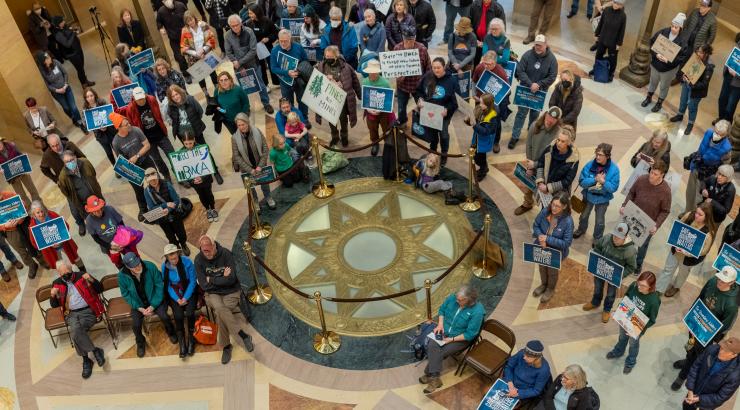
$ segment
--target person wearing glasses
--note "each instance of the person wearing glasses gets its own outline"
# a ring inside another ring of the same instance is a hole
[[[571,216],[570,195],[565,190],[554,193],[549,206],[544,208],[536,218],[533,225],[533,231],[534,243],[544,247],[556,249],[561,252],[563,261],[567,258],[573,237],[573,220]],[[540,297],[540,303],[546,303],[553,297],[555,288],[558,281],[559,270],[543,265],[538,266],[542,284],[533,291],[533,297]]]
[[[189,256],[190,252],[187,242],[187,234],[183,222],[180,198],[170,182],[163,180],[158,172],[155,168],[147,168],[145,171],[145,181],[148,186],[144,189],[144,194],[148,210],[150,211],[156,208],[162,208],[164,215],[156,221],[171,244],[180,246],[182,251],[185,256]]]
[[[608,206],[620,184],[620,174],[617,164],[611,161],[612,144],[600,143],[595,150],[595,158],[587,163],[581,171],[579,184],[583,189],[583,199],[586,206],[579,219],[579,225],[572,238],[577,239],[586,232],[591,212],[595,207],[595,226],[593,236],[595,242],[603,236],[605,225],[605,216]]]

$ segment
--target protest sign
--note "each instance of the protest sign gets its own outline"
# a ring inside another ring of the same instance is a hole
[[[530,176],[526,174],[526,169],[521,163],[517,163],[514,172],[514,176],[531,191],[535,191],[536,187],[535,179],[536,180],[534,175]]]
[[[501,379],[497,379],[484,396],[476,410],[513,410],[520,399],[513,397],[508,397],[509,389],[508,384]]]
[[[656,226],[656,222],[652,220],[649,216],[632,201],[628,201],[624,208],[622,217],[624,222],[628,225],[629,229],[628,235],[632,238],[634,243],[638,247],[642,246],[650,235],[650,231]]]
[[[0,168],[7,182],[23,174],[27,174],[32,172],[32,168],[28,157],[26,154],[22,154],[5,162],[0,164]]]
[[[531,109],[536,111],[540,111],[543,109],[547,93],[544,91],[538,91],[534,93],[527,87],[518,85],[515,90],[513,105],[519,106]]]
[[[700,79],[703,74],[705,69],[705,65],[699,58],[694,51],[689,59],[684,65],[681,70],[688,79],[689,83],[693,85]]]
[[[458,82],[458,91],[457,89],[459,95],[465,98],[470,98],[471,94],[471,86],[472,80],[471,82],[471,78],[472,71],[466,71],[459,74],[453,73],[454,78],[456,78]]]
[[[379,54],[382,72],[383,77],[388,78],[411,76],[417,76],[422,75],[419,53],[419,49],[415,49],[381,52]]]
[[[154,66],[155,62],[155,58],[154,54],[153,49],[150,48],[135,54],[128,58],[127,62],[132,76],[137,75],[142,71],[146,69]]]
[[[305,51],[307,56],[307,60],[311,62],[317,62],[323,60],[323,53],[320,47],[304,47],[304,51]]]
[[[472,120],[475,118],[474,113],[474,109],[468,100],[464,98],[459,95],[455,95],[458,105],[458,109],[457,111],[461,113],[465,118],[469,118]]]
[[[192,77],[193,82],[197,82],[204,79],[210,75],[216,68],[221,62],[221,60],[215,52],[211,51],[203,58],[199,60],[188,68],[187,71]]]
[[[505,81],[491,71],[484,70],[480,78],[476,84],[477,89],[484,93],[488,93],[493,95],[495,104],[500,104],[509,93],[511,88],[510,84]]]
[[[372,3],[374,4],[376,11],[380,12],[383,16],[386,16],[391,6],[392,0],[373,0]]]
[[[108,116],[114,111],[113,105],[109,104],[88,109],[83,111],[86,127],[88,131],[92,131],[114,125]]]
[[[647,161],[640,160],[634,168],[632,173],[625,184],[621,191],[622,194],[626,196],[631,188],[639,177],[643,175],[647,175],[649,173],[651,166]]]
[[[734,71],[735,71],[736,75],[740,75],[740,48],[735,47],[728,57],[726,61],[725,66]]]
[[[623,270],[624,270],[623,266],[591,250],[589,253],[587,271],[596,277],[605,281],[618,288],[621,286]]]
[[[288,71],[294,70],[298,67],[299,60],[281,51],[278,51],[277,59],[278,65],[281,69]],[[281,81],[287,85],[292,86],[295,78],[288,76],[279,76]]]
[[[442,131],[444,118],[442,114],[446,107],[428,102],[423,102],[420,112],[420,124],[423,126]]]
[[[197,177],[201,177],[213,174],[216,170],[208,146],[204,144],[196,146],[191,150],[181,150],[168,153],[168,157],[178,182],[188,181]]]
[[[701,299],[697,299],[691,308],[684,317],[683,321],[686,325],[691,333],[702,346],[706,346],[722,328],[722,323],[708,308]]]
[[[256,50],[257,56],[259,60],[263,60],[270,57],[271,56],[271,52],[267,48],[264,43],[260,42],[257,42],[256,46]]]
[[[143,185],[145,173],[143,169],[125,159],[123,156],[119,155],[114,166],[114,171],[119,175],[127,180],[132,183],[139,186]]]
[[[70,239],[70,235],[63,217],[62,216],[49,220],[31,227],[31,233],[39,251],[62,243]]]
[[[514,61],[509,61],[502,65],[507,75],[507,82],[511,85],[515,76],[516,72],[517,65],[518,63]]]
[[[18,194],[7,199],[0,201],[0,225],[5,224],[6,222],[21,218],[27,217],[27,212],[23,203],[23,202]]]
[[[431,341],[433,341],[439,345],[439,346],[443,346],[447,343],[443,340],[438,340],[436,337],[436,335],[433,331],[428,334],[427,333],[427,338],[431,339]]]
[[[546,248],[536,244],[524,242],[523,245],[524,262],[534,263],[539,265],[546,266],[559,270],[561,265],[561,253],[559,250],[552,248]]]
[[[393,104],[395,92],[392,88],[388,88],[368,86],[362,86],[362,100],[361,104],[363,109],[372,110],[383,112],[393,112]]]
[[[254,174],[246,173],[241,173],[242,180],[249,178],[253,179],[253,182],[256,183],[273,182],[276,178],[276,173],[273,165],[268,165],[261,168],[259,172],[255,172]]]
[[[538,190],[537,192],[536,190],[537,198],[538,202],[541,208],[548,208],[553,198],[552,194],[543,192]]]
[[[151,210],[141,215],[145,218],[146,222],[154,222],[160,219],[166,215],[165,210],[168,208],[156,207]]]
[[[644,306],[637,306],[636,302],[643,305],[642,301],[638,299],[634,300],[625,295],[612,315],[612,317],[625,331],[632,338],[637,339],[643,331],[649,320],[642,310]]]
[[[304,103],[312,110],[335,126],[337,126],[345,101],[347,94],[342,88],[318,70],[314,68],[305,91],[302,98]]]
[[[300,33],[305,19],[301,18],[281,18],[281,27],[290,31],[292,37],[300,37]]]
[[[656,39],[651,48],[656,54],[660,54],[667,59],[668,62],[672,62],[681,50],[681,45],[675,43],[663,35],[661,33]]]
[[[694,257],[698,257],[703,247],[706,237],[705,233],[678,220],[675,220],[672,226],[667,243],[681,249],[687,253]]]
[[[248,95],[251,94],[256,93],[261,91],[260,81],[258,80],[257,75],[253,67],[245,70],[238,70],[235,72],[237,81],[241,87]]]
[[[126,106],[130,102],[132,97],[132,93],[134,88],[139,87],[139,84],[135,82],[127,85],[112,89],[111,93],[114,99],[115,106],[118,108]]]
[[[712,267],[718,271],[722,270],[722,268],[726,266],[730,266],[735,267],[736,271],[740,271],[740,252],[729,244],[728,243],[724,243],[717,257],[713,263]],[[737,283],[740,284],[740,275],[736,280]],[[2,204],[0,201],[0,206]]]

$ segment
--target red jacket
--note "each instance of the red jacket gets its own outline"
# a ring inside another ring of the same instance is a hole
[[[73,276],[71,282],[73,282],[76,288],[98,319],[105,312],[105,308],[100,298],[99,294],[103,292],[103,288],[101,283],[97,279],[93,278],[93,283],[89,282],[82,277],[83,272],[72,272]],[[52,282],[53,288],[58,289],[60,293],[55,297],[50,297],[50,303],[53,308],[61,308],[66,317],[67,312],[64,311],[67,292],[67,283],[59,277]]]
[[[130,124],[143,130],[140,116],[139,107],[133,98],[126,107],[116,108],[116,112],[126,117]],[[164,135],[167,136],[168,132],[167,128],[164,122],[160,111],[159,104],[155,97],[147,94],[145,99],[150,106],[155,119],[159,125]]]
[[[74,262],[78,259],[77,246],[73,239],[69,239],[61,244],[62,245],[62,249],[67,255],[70,261]],[[43,257],[48,264],[53,267],[55,266],[59,256],[54,247],[48,247],[40,251]],[[28,229],[30,242],[34,248],[38,250],[38,246],[31,232],[32,227],[38,224],[35,218],[30,218],[29,227]],[[60,216],[49,209],[47,219],[54,219]],[[65,223],[69,229],[69,224]]]

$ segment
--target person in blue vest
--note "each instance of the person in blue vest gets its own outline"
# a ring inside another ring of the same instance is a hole
[[[595,150],[595,157],[585,165],[581,172],[579,183],[583,190],[583,199],[586,206],[579,219],[579,226],[573,234],[574,239],[578,238],[586,232],[591,211],[596,208],[595,225],[593,236],[594,242],[602,238],[605,225],[605,214],[609,204],[620,185],[620,175],[618,167],[611,159],[612,144],[600,143]]]
[[[508,383],[508,396],[519,400],[517,409],[531,409],[539,403],[543,394],[548,381],[552,380],[549,364],[543,356],[544,350],[543,344],[538,340],[530,340],[523,349],[522,349],[513,356],[509,358],[504,369],[502,380]]]
[[[358,51],[359,43],[356,30],[347,23],[349,22],[343,21],[343,14],[340,8],[336,7],[332,7],[329,12],[330,24],[321,38],[320,47],[323,52],[328,46],[333,45],[338,47],[345,61],[356,71],[358,62]]]
[[[300,72],[296,69],[288,70],[282,67],[278,59],[279,53],[283,53],[291,57],[298,59],[298,63],[309,60],[304,49],[299,44],[293,43],[290,31],[286,29],[282,29],[278,34],[278,41],[279,45],[272,48],[270,59],[270,63],[271,71],[279,77],[280,81],[281,96],[288,99],[293,104],[297,102],[300,110],[304,118],[308,118],[308,108],[301,100],[305,87],[304,81],[300,80]],[[292,78],[292,86],[290,83]]]

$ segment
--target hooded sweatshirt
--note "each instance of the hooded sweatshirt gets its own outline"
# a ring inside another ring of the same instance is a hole
[[[654,291],[648,294],[644,294],[639,291],[637,287],[637,282],[635,281],[628,287],[625,296],[630,298],[638,309],[640,309],[649,319],[642,331],[641,336],[645,333],[648,328],[655,324],[661,303],[659,293]]]
[[[717,287],[718,278],[712,277],[703,287],[698,297],[722,323],[722,327],[714,338],[712,342],[720,340],[730,329],[738,313],[738,307],[736,298],[738,291],[738,286],[735,282],[728,291],[722,292]]]
[[[525,87],[530,87],[534,83],[539,83],[541,91],[547,91],[550,86],[555,82],[558,72],[558,63],[556,58],[549,48],[541,55],[537,55],[533,49],[526,51],[522,56],[516,70],[516,75],[521,85]]]
[[[240,291],[241,287],[236,274],[235,262],[232,254],[229,250],[224,248],[217,242],[213,245],[216,247],[214,258],[209,260],[200,253],[195,257],[195,265],[198,282],[203,290],[207,293],[223,295],[229,294]],[[224,276],[224,271],[227,267],[231,268],[231,272],[228,276]]]
[[[613,234],[607,234],[595,242],[594,251],[602,256],[607,258],[623,266],[623,276],[629,275],[635,271],[636,267],[636,246],[629,238],[621,245],[617,246],[613,240]]]

